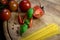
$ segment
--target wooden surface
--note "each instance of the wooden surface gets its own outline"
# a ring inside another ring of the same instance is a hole
[[[38,0],[40,1],[37,0],[32,0],[34,1],[30,0],[32,4],[32,8],[34,5],[41,5],[39,3],[41,2],[42,7],[43,6],[44,6],[44,10],[45,12],[44,16],[39,19],[34,20],[33,18],[33,23],[32,28],[28,29],[23,35],[24,36],[26,36],[30,34],[36,30],[42,28],[47,25],[53,23],[55,23],[59,25],[60,27],[60,0]],[[17,14],[18,16],[17,12],[12,12],[12,16],[11,17],[8,21],[8,26],[9,32],[11,36],[13,39],[13,40],[17,40],[19,36],[18,37],[15,30],[17,30],[16,27],[19,27],[20,26],[17,20]],[[7,31],[7,22],[4,22],[4,29],[5,35],[7,39],[8,40],[10,40],[9,35]],[[58,34],[54,36],[46,39],[47,40],[60,40],[60,38],[59,34]],[[12,27],[14,27],[15,28],[12,32]],[[21,12],[20,11],[20,13],[21,13]]]

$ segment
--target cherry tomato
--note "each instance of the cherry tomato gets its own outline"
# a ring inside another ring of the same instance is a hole
[[[7,9],[3,9],[1,14],[1,18],[3,21],[7,21],[11,16],[11,12]]]
[[[0,0],[1,3],[5,5],[6,5],[8,1],[6,0]]]
[[[28,26],[30,27],[28,28],[32,27],[32,19],[30,19],[30,22]]]
[[[24,22],[20,15],[18,13],[18,20],[19,24],[24,24]]]
[[[19,9],[20,7],[21,11],[26,12],[30,7],[31,9],[31,5],[29,1],[27,0],[22,0],[19,4]]]
[[[18,8],[18,3],[16,1],[12,0],[10,1],[9,2],[9,9],[12,11],[16,11]]]
[[[41,18],[39,17],[43,16],[44,12],[43,11],[39,6],[35,6],[34,8],[34,12],[33,17],[36,18]]]

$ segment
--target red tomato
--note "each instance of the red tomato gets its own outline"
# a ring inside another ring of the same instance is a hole
[[[16,1],[12,0],[10,1],[9,2],[9,8],[11,11],[15,11],[18,10],[18,3]]]
[[[18,13],[18,20],[19,24],[23,24],[24,22],[20,15]]]
[[[30,19],[29,28],[32,27],[32,22],[33,24],[32,20],[33,19]]]
[[[3,9],[1,15],[1,19],[4,21],[8,20],[11,16],[11,12],[7,9]]]
[[[1,3],[5,5],[6,5],[8,1],[6,0],[0,0]]]
[[[39,6],[35,6],[34,8],[34,12],[33,17],[36,18],[41,18],[39,17],[43,16],[44,12],[43,11]]]
[[[19,9],[20,7],[21,11],[26,12],[30,7],[31,9],[31,5],[29,1],[27,0],[22,0],[19,4]]]

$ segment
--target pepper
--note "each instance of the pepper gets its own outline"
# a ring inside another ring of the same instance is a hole
[[[28,25],[26,24],[24,24],[20,26],[20,35],[21,35],[25,32],[27,31],[28,27]]]
[[[27,12],[27,15],[28,19],[31,19],[33,15],[34,10],[32,9],[34,8],[30,8]]]
[[[32,27],[32,19],[28,20],[30,19],[27,19],[23,22],[28,25],[28,28]]]
[[[18,16],[18,20],[19,24],[23,24],[24,22],[19,13]]]
[[[27,19],[27,15],[25,14],[24,13],[23,19]]]
[[[32,20],[31,18],[28,26],[29,28],[32,27],[32,22],[33,24]]]
[[[24,23],[28,25],[29,25],[30,21],[27,19],[25,19]]]

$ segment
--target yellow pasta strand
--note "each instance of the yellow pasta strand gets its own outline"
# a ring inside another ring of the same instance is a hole
[[[58,32],[59,28],[57,24],[51,24],[43,28],[38,30],[30,35],[25,37],[26,38],[21,37],[23,38],[19,40],[44,40],[46,38],[53,36],[57,34],[60,34],[59,30]]]

